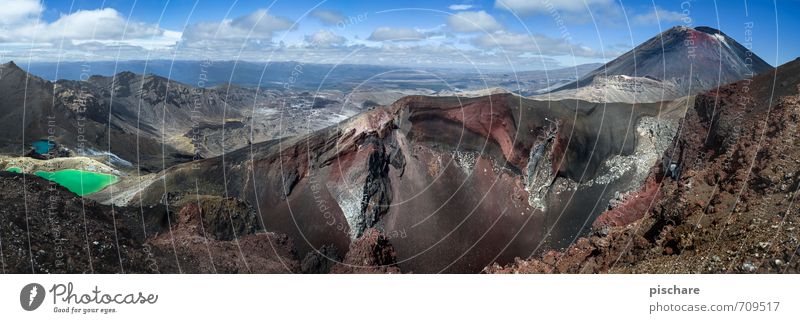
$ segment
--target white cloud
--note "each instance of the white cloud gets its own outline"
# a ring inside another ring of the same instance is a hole
[[[310,15],[318,19],[324,23],[328,25],[335,25],[346,20],[345,16],[339,12],[330,10],[320,9],[316,9],[311,12]]]
[[[374,30],[367,40],[376,41],[408,41],[421,40],[425,38],[425,35],[419,31],[415,29],[407,28],[399,28],[381,27]]]
[[[460,32],[490,32],[502,29],[502,26],[490,15],[484,11],[463,11],[447,17],[447,24],[453,31]]]
[[[289,19],[284,17],[269,15],[267,11],[263,9],[259,9],[247,15],[231,19],[214,22],[201,22],[188,26],[183,34],[183,44],[187,46],[209,46],[213,44],[221,46],[225,44],[232,45],[240,45],[244,44],[262,46],[271,44],[272,37],[274,32],[289,30],[295,23]]]
[[[0,26],[5,26],[22,21],[34,19],[42,12],[44,11],[44,8],[38,0],[0,0]]]
[[[488,50],[497,49],[507,52],[513,52],[517,53],[522,52],[548,56],[569,56],[573,55],[581,57],[590,57],[595,58],[602,57],[602,54],[588,47],[577,44],[572,44],[563,39],[552,38],[541,34],[521,34],[502,31],[489,34],[484,34],[471,39],[471,45]]]
[[[126,39],[132,39],[156,36],[163,34],[164,31],[156,25],[133,21],[129,21],[118,12],[111,8],[94,10],[81,10],[69,15],[62,16],[52,23],[46,25],[37,32],[36,39],[59,39],[64,38],[74,40],[97,39],[111,39],[120,40],[124,37]]]
[[[155,37],[146,37],[134,39],[127,39],[123,41],[117,40],[76,40],[72,42],[76,45],[88,43],[104,44],[108,46],[118,46],[122,44],[126,44],[146,50],[160,50],[167,49],[175,45],[179,41],[181,40],[182,34],[181,32],[166,30],[162,30],[164,32]]]
[[[544,14],[549,14],[552,10],[556,10],[560,12],[586,12],[586,6],[598,5],[601,6],[610,6],[615,5],[614,0],[551,0],[547,1],[533,0],[495,0],[495,8],[505,9],[521,15]]]
[[[343,36],[338,35],[331,31],[326,29],[319,30],[311,35],[305,35],[305,41],[315,46],[333,46],[345,44],[346,40]]]
[[[542,15],[549,16],[553,22],[560,20],[573,24],[578,24],[597,23],[605,25],[616,25],[624,20],[624,13],[620,4],[614,0],[549,0],[545,1],[541,0],[495,0],[495,8],[508,10],[514,14],[525,16]]]
[[[290,46],[278,51],[270,58],[275,61],[285,61],[290,60],[314,63],[343,64],[371,64],[393,66],[400,66],[405,68],[446,67],[508,70],[512,67],[517,70],[528,70],[548,68],[552,68],[560,65],[557,61],[548,57],[540,57],[532,58],[514,54],[509,56],[480,50],[460,48],[454,44],[421,44],[417,42],[386,42],[376,46],[354,45],[347,46],[323,47],[312,51],[307,48],[298,46]]]
[[[13,6],[12,14],[2,14],[0,28],[3,32],[0,36],[0,42],[14,42],[37,41],[44,42],[92,40],[119,40],[159,36],[165,31],[156,25],[136,21],[128,20],[115,10],[110,8],[91,10],[80,10],[70,14],[62,15],[53,22],[42,21],[35,16],[42,7],[25,6],[21,7]],[[4,22],[8,21],[15,21],[10,24]]]
[[[234,19],[200,22],[189,25],[184,32],[167,30],[153,23],[131,20],[123,14],[111,8],[80,11],[62,14],[46,21],[37,17],[50,9],[33,0],[0,0],[0,44],[4,60],[30,57],[34,60],[45,61],[84,59],[90,60],[137,59],[163,57],[170,57],[174,54],[177,59],[229,59],[233,57],[251,61],[276,60],[299,60],[307,62],[337,62],[341,60],[354,64],[364,63],[406,66],[465,67],[475,65],[501,69],[508,68],[509,63],[520,69],[540,68],[541,61],[555,62],[548,55],[569,55],[570,45],[578,56],[587,57],[598,56],[591,49],[538,35],[530,36],[503,31],[503,26],[486,12],[454,4],[453,10],[463,8],[471,11],[456,10],[454,17],[444,17],[442,24],[428,29],[411,25],[376,28],[367,39],[336,34],[336,28],[304,31],[293,30],[294,21],[265,10],[258,10]],[[320,11],[311,14],[324,23],[333,24],[340,22],[341,14],[331,11]],[[533,45],[533,39],[539,41],[544,57],[537,57],[540,53]],[[287,44],[275,41],[284,31],[287,36]],[[488,30],[481,35],[463,33],[483,30]]]
[[[451,10],[456,11],[468,10],[473,8],[474,7],[473,5],[465,4],[454,4],[447,7]]]
[[[0,0],[0,43],[5,51],[3,57],[9,59],[29,58],[34,60],[47,61],[75,59],[101,60],[141,58],[149,51],[166,51],[174,46],[181,37],[181,33],[160,28],[157,24],[146,23],[128,19],[113,8],[81,10],[70,13],[62,13],[52,21],[43,20],[41,16],[47,9],[39,1],[17,0]]]
[[[663,25],[664,24],[669,24],[682,21],[685,16],[682,13],[673,11],[666,10],[659,7],[655,7],[655,9],[650,11],[646,13],[633,16],[631,20],[635,24],[643,25],[658,24],[659,22]]]

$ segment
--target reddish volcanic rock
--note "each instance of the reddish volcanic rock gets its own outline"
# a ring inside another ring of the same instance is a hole
[[[168,272],[197,273],[288,273],[297,272],[300,266],[294,255],[292,242],[286,235],[271,233],[259,233],[247,234],[230,241],[221,241],[207,235],[203,227],[203,210],[195,203],[189,203],[181,209],[177,218],[169,231],[148,240],[147,244],[152,247],[153,254],[160,259],[159,267],[161,271]]]
[[[501,266],[497,264],[484,268],[484,273],[586,273],[607,272],[619,263],[631,263],[643,259],[649,246],[648,241],[631,230],[620,228],[612,228],[606,237],[595,236],[580,238],[569,247],[561,251],[550,250],[537,257],[526,260],[518,258],[513,263],[506,266]]]
[[[654,175],[650,175],[642,187],[637,190],[628,194],[623,201],[612,209],[602,213],[593,223],[593,228],[600,228],[608,226],[624,226],[644,217],[660,197],[660,182],[656,180]],[[654,172],[660,171],[660,167],[654,167]]]
[[[353,242],[343,261],[334,265],[331,270],[331,273],[400,273],[399,269],[396,265],[396,253],[387,239],[376,229],[370,228],[357,240]]]
[[[460,122],[465,128],[478,134],[485,138],[491,139],[497,143],[508,161],[521,169],[523,168],[526,157],[522,151],[514,148],[516,130],[516,126],[512,112],[508,105],[508,100],[507,95],[502,94],[498,94],[482,98],[480,101],[470,102],[459,106],[442,108],[444,117],[454,121]]]

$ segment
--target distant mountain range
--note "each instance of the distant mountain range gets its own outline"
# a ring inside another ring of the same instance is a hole
[[[231,83],[241,86],[312,91],[319,89],[345,90],[384,89],[429,89],[435,91],[477,90],[494,87],[503,87],[510,91],[526,95],[535,94],[542,90],[567,83],[600,66],[600,64],[585,64],[574,67],[530,71],[488,72],[448,69],[431,69],[419,70],[408,67],[399,67],[345,64],[337,65],[290,62],[250,62],[216,61],[212,62],[155,60],[151,61],[43,62],[20,63],[21,67],[46,80],[64,79],[69,80],[85,80],[92,75],[111,76],[126,71],[138,74],[155,74],[178,82],[197,87],[208,87]]]
[[[364,65],[342,65],[300,64],[293,62],[272,63],[268,65],[262,89],[247,85],[258,85],[263,64],[246,62],[214,62],[208,66],[198,61],[131,61],[127,62],[93,62],[88,66],[76,62],[54,63],[32,63],[28,72],[13,62],[0,65],[0,90],[4,95],[0,108],[5,113],[0,119],[0,153],[18,155],[25,154],[30,143],[47,137],[79,153],[91,151],[111,153],[145,170],[156,170],[193,159],[210,157],[257,142],[310,131],[331,125],[357,113],[366,104],[388,104],[402,96],[404,89],[424,89],[426,93],[435,94],[437,89],[448,96],[470,88],[484,89],[489,85],[516,88],[525,93],[574,79],[597,66],[589,65],[546,71],[477,75],[459,74],[443,69],[447,81],[422,72]],[[324,107],[335,108],[327,113],[317,113]],[[377,74],[386,76],[361,84]],[[317,89],[321,81],[329,90]],[[286,79],[295,82],[284,87]],[[58,75],[58,81],[49,81]]]
[[[0,66],[0,93],[4,93],[0,105],[0,152],[7,154],[25,154],[30,143],[47,137],[74,151],[108,151],[134,164],[141,163],[142,168],[155,169],[194,158],[195,145],[189,133],[193,128],[207,124],[223,124],[226,120],[240,118],[249,115],[254,105],[274,98],[265,95],[257,96],[257,91],[249,88],[233,87],[224,91],[215,89],[199,89],[154,75],[139,75],[128,72],[119,73],[114,77],[93,76],[84,81],[63,80],[51,82],[29,74],[12,62]],[[239,141],[247,142],[248,136],[243,136]]]

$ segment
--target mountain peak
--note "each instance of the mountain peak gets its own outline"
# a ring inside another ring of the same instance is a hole
[[[697,26],[699,27],[695,27],[694,30],[702,32],[709,34],[721,34],[725,35],[719,30],[711,27],[705,26]]]
[[[637,78],[647,78],[662,82],[658,89],[668,89],[679,97],[697,93],[767,71],[771,66],[738,42],[715,28],[704,26],[692,28],[685,26],[675,26],[659,34],[640,44],[633,49],[583,77],[577,81],[558,88],[555,92],[563,90],[574,90],[592,84],[596,79],[604,79],[608,76],[621,75]],[[667,98],[660,94],[656,99],[663,100]],[[635,100],[643,100],[640,96]]]
[[[34,79],[39,79],[38,77],[29,74],[24,70],[17,65],[13,60],[8,62],[0,65],[0,78],[6,78],[12,75],[16,75],[19,77],[9,78],[9,80],[18,80],[30,75]]]
[[[684,25],[676,25],[664,31],[664,33],[681,32],[686,32],[693,31],[702,32],[708,34],[723,34],[721,31],[712,27],[706,26],[689,27]]]
[[[7,63],[3,64],[2,64],[3,69],[20,70],[22,69],[17,65],[15,64],[16,63],[12,60]]]
[[[117,81],[118,82],[129,82],[138,78],[139,76],[136,74],[130,71],[124,71],[117,73],[114,77]]]

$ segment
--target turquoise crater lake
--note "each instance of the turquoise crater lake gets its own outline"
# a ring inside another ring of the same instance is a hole
[[[99,191],[107,186],[117,182],[118,176],[94,172],[72,169],[65,169],[53,172],[41,171],[34,171],[35,175],[54,182],[81,196],[91,194]],[[21,169],[17,167],[10,167],[6,171],[21,173]]]
[[[32,143],[32,146],[37,154],[42,155],[49,153],[51,149],[55,148],[55,142],[47,140],[39,140]]]

